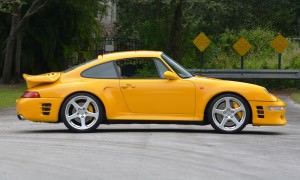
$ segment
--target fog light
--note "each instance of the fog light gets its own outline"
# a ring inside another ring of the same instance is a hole
[[[283,106],[269,106],[266,108],[270,111],[283,111],[285,107]]]

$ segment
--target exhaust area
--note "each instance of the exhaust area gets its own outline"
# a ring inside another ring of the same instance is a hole
[[[17,116],[19,120],[23,121],[24,120],[26,119],[21,115],[19,113]]]

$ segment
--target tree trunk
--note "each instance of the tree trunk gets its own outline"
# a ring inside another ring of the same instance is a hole
[[[16,49],[15,66],[15,75],[14,79],[17,84],[20,80],[21,70],[21,62],[22,46],[22,34],[20,33],[18,33],[16,41]],[[21,16],[21,6],[19,6],[18,11],[17,18],[16,22],[19,23]]]
[[[16,54],[15,69],[15,81],[17,84],[20,80],[21,74],[21,62],[22,46],[22,37],[20,33],[17,37],[16,44]]]
[[[182,21],[183,11],[182,13],[183,4],[182,0],[178,0],[180,1],[178,3],[177,0],[172,0],[171,5],[171,7],[175,7],[175,10],[174,15],[172,20],[172,24],[170,30],[169,45],[170,43],[170,50],[173,55],[173,57],[176,61],[180,62],[181,54],[181,50],[180,50],[182,42],[181,43],[182,37]]]
[[[3,68],[2,77],[2,82],[5,84],[9,84],[11,79],[11,73],[13,61],[13,56],[15,44],[15,38],[13,37],[9,37],[7,40],[5,52],[5,56]]]
[[[11,25],[9,37],[7,39],[5,51],[5,56],[3,68],[2,77],[2,82],[5,84],[9,84],[11,81],[12,68],[14,55],[15,43],[15,38],[14,33],[16,26],[17,17],[16,15],[18,6],[13,6],[13,12],[11,18]]]

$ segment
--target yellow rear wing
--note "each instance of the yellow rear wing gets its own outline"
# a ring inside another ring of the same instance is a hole
[[[27,88],[32,88],[42,84],[53,83],[57,81],[60,78],[61,74],[60,72],[53,72],[44,74],[37,75],[33,75],[23,74],[23,78],[25,79],[27,86]]]

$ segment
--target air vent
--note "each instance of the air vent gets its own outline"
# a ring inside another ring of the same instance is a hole
[[[42,114],[45,115],[49,115],[51,110],[51,103],[43,103],[42,106]]]
[[[258,118],[264,118],[264,110],[262,106],[257,106],[256,108],[257,110]]]

